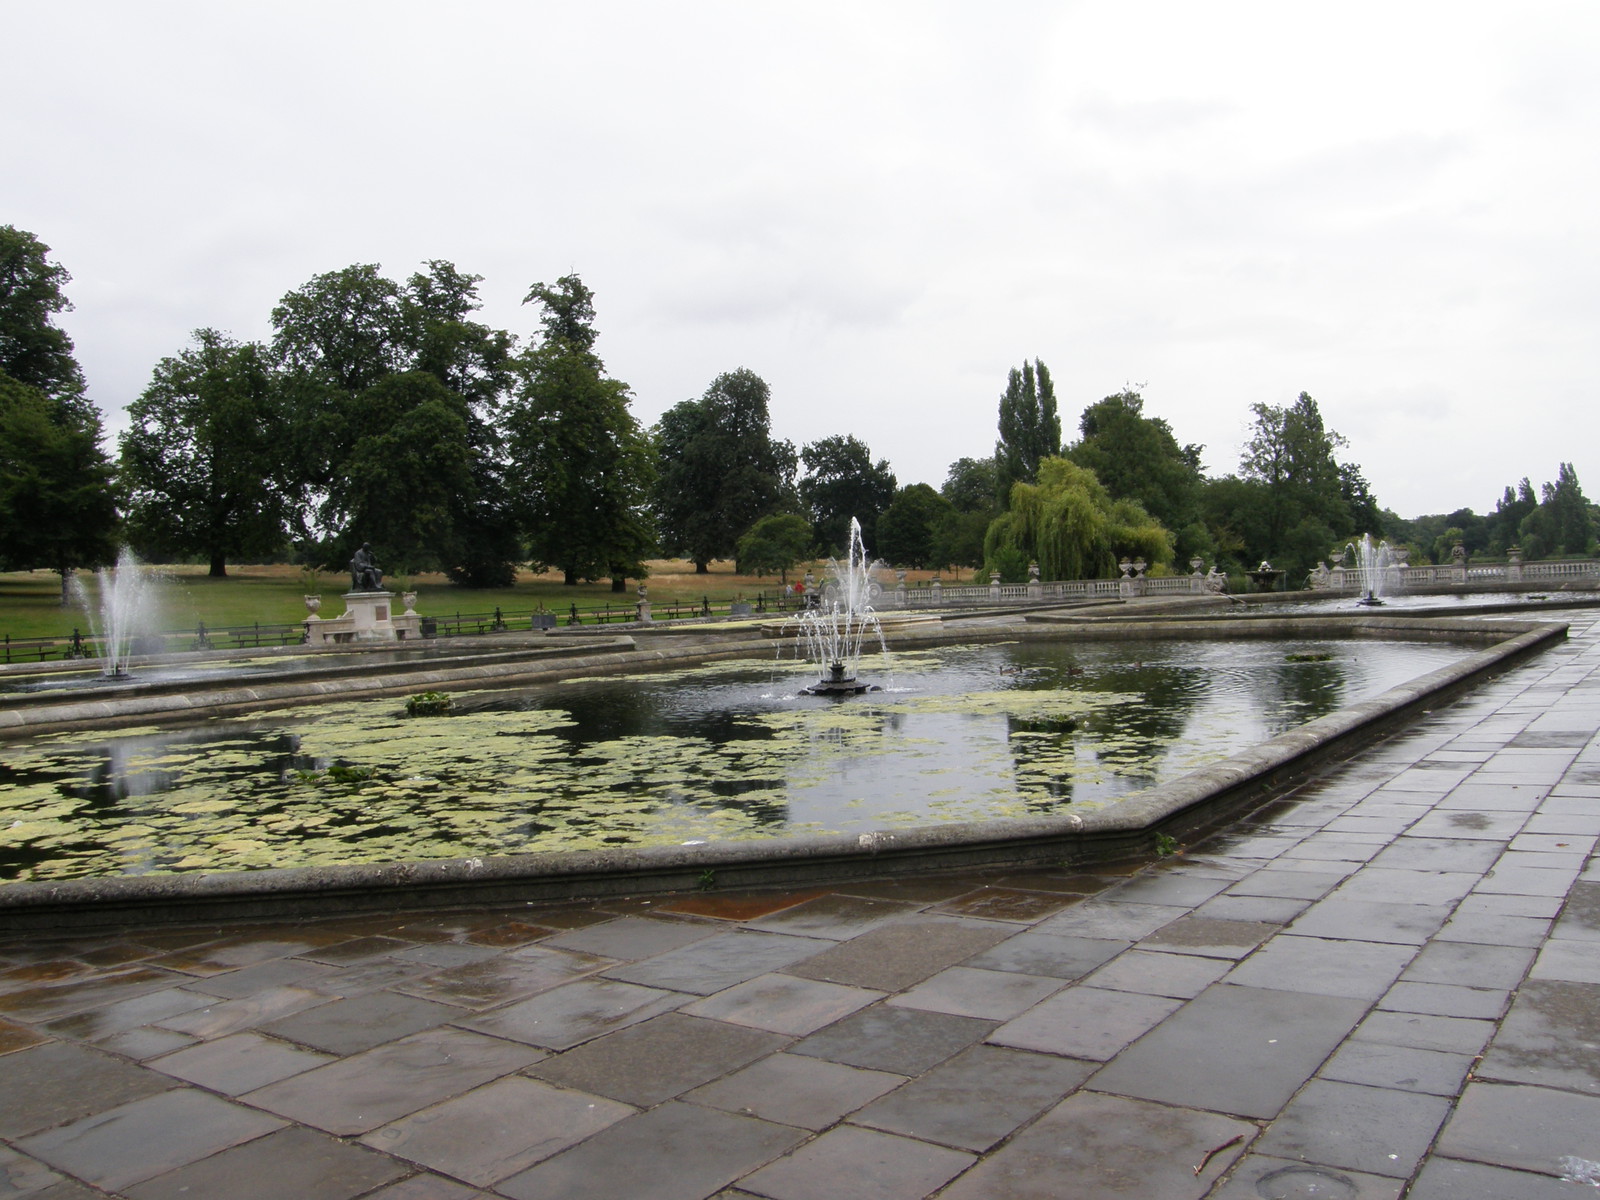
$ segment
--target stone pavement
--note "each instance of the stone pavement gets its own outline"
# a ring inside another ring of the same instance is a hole
[[[453,1200],[480,1198],[871,1200],[1047,1198],[1421,1200],[1582,1200],[1600,1180],[1600,763],[1600,628],[1584,617],[1567,645],[1546,653],[1210,840],[1163,861],[1079,873],[1035,871],[910,878],[784,894],[702,894],[600,904],[11,940],[0,945],[0,1197]]]

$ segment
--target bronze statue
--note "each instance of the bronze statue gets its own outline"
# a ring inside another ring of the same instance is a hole
[[[382,575],[379,566],[372,556],[370,543],[363,543],[351,560],[350,565],[352,582],[351,587],[352,592],[379,591],[382,587]]]

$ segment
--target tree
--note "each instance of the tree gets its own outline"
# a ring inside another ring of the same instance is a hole
[[[812,526],[805,517],[789,512],[762,517],[737,543],[737,570],[739,574],[753,574],[761,576],[774,571],[780,573],[780,582],[787,585],[787,571],[798,563],[811,557],[813,551]]]
[[[831,554],[842,555],[848,551],[850,520],[854,517],[864,529],[872,530],[880,514],[889,506],[895,494],[896,480],[886,460],[873,461],[867,444],[852,436],[831,436],[805,446],[799,455],[808,473],[799,483],[800,498],[810,514],[817,543]]]
[[[998,496],[1002,507],[1009,502],[1012,487],[1017,481],[1031,482],[1036,478],[1039,465],[1044,458],[1059,455],[1061,447],[1061,427],[1050,374],[1041,360],[1010,371],[1006,389],[999,402],[998,428],[1000,437],[995,450]]]
[[[73,309],[63,290],[72,277],[63,266],[48,261],[49,248],[30,233],[9,225],[0,226],[0,372],[14,381],[37,391],[49,402],[52,420],[63,421],[68,410],[79,420],[95,415],[85,396],[85,380],[74,356],[72,339],[53,322],[56,314]]]
[[[1258,485],[1255,493],[1261,508],[1250,552],[1286,570],[1291,578],[1298,578],[1320,560],[1339,538],[1374,531],[1357,529],[1345,497],[1353,482],[1343,472],[1335,453],[1347,444],[1342,436],[1325,428],[1317,402],[1303,391],[1291,406],[1281,407],[1260,403],[1251,406],[1256,420],[1240,464],[1243,480]],[[1374,502],[1368,515],[1378,512]]]
[[[284,542],[288,506],[284,480],[284,425],[275,403],[273,374],[264,346],[241,344],[213,329],[195,330],[193,346],[156,364],[150,385],[128,408],[130,425],[120,439],[123,479],[130,492],[130,521],[136,543],[208,558],[212,577],[225,577],[227,557],[275,552]]]
[[[978,458],[962,458],[951,464],[940,494],[951,503],[953,511],[942,516],[936,521],[932,544],[929,550],[930,562],[942,567],[955,566],[980,567],[984,561],[984,541],[989,525],[1001,511],[996,460],[992,457]]]
[[[1127,390],[1107,397],[1084,410],[1080,422],[1081,438],[1062,455],[1093,472],[1113,498],[1137,500],[1149,514],[1170,530],[1182,530],[1194,523],[1198,515],[1197,493],[1201,477],[1200,462],[1201,446],[1179,444],[1166,420],[1143,416],[1143,398],[1138,392]]]
[[[917,483],[898,490],[893,501],[879,517],[876,526],[876,552],[888,563],[920,569],[932,565],[945,565],[935,557],[939,547],[939,533],[943,520],[956,515],[954,507],[928,484]]]
[[[664,413],[654,432],[659,473],[654,494],[654,508],[665,552],[684,555],[695,563],[697,573],[707,573],[710,561],[733,556],[738,538],[762,517],[794,506],[796,455],[791,443],[771,438],[768,385],[752,371],[742,368],[718,376],[699,400],[684,401]]]
[[[629,408],[630,393],[625,383],[605,377],[603,364],[592,348],[595,341],[593,295],[577,275],[567,275],[552,286],[536,283],[524,301],[542,305],[542,341],[517,363],[521,381],[507,415],[511,456],[521,481],[521,500],[531,559],[560,568],[568,585],[609,575],[618,591],[627,576],[641,577],[652,537],[645,505],[655,470],[648,442]]]
[[[59,402],[0,373],[0,565],[5,569],[47,568],[61,574],[61,604],[69,604],[68,583],[74,569],[101,565],[115,558],[118,512],[112,465],[100,446],[99,419],[71,410],[64,416]]]
[[[383,539],[350,525],[354,511],[394,513],[383,495],[399,501],[407,489],[406,471],[425,469],[427,454],[378,452],[393,443],[398,419],[448,437],[432,450],[443,473],[452,477],[464,445],[470,485],[453,492],[447,508],[409,521],[384,520],[388,530],[402,542],[386,551],[414,565],[442,566],[454,581],[472,586],[504,586],[513,581],[512,558],[521,557],[499,430],[500,408],[511,381],[515,338],[467,319],[478,307],[479,276],[464,274],[444,260],[431,260],[403,286],[382,276],[376,264],[363,264],[320,275],[287,296],[273,309],[273,346],[293,435],[290,454],[302,534],[323,562],[342,563],[359,541]],[[411,373],[431,377],[449,398],[414,379],[381,393],[372,390]],[[412,414],[417,407],[436,401],[444,410]],[[412,483],[429,492],[438,481],[419,478]],[[426,530],[426,545],[414,540]]]
[[[1524,476],[1514,490],[1511,486],[1506,487],[1494,513],[1488,517],[1490,547],[1496,554],[1503,554],[1512,546],[1519,543],[1522,523],[1538,508],[1539,502],[1529,479]]]
[[[1595,522],[1592,510],[1583,494],[1572,463],[1559,464],[1557,481],[1541,486],[1542,499],[1538,507],[1525,516],[1519,528],[1524,548],[1533,557],[1586,554],[1591,551],[1595,538]]]
[[[1015,578],[1017,563],[1038,562],[1043,579],[1056,580],[1114,577],[1120,557],[1142,557],[1152,566],[1170,563],[1173,557],[1172,537],[1133,500],[1114,500],[1090,470],[1056,456],[1040,463],[1037,483],[1015,483],[1008,510],[991,524],[985,543],[986,564]]]

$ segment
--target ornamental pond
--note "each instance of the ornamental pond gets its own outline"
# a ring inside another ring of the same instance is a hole
[[[37,880],[415,860],[784,837],[1083,811],[1140,792],[1473,653],[1458,644],[1361,640],[1078,642],[1028,641],[938,646],[863,658],[860,671],[882,689],[838,700],[798,694],[816,668],[783,656],[643,674],[601,676],[525,689],[456,693],[453,716],[410,719],[395,698],[316,704],[254,716],[109,732],[57,734],[7,744],[0,765],[0,880]]]

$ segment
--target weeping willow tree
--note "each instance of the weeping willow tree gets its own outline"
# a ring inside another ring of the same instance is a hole
[[[1040,462],[1037,483],[1018,482],[1012,486],[1009,511],[992,522],[985,537],[986,570],[997,570],[1010,581],[1025,574],[1027,562],[1036,561],[1045,580],[1115,577],[1120,558],[1143,558],[1151,567],[1169,564],[1174,556],[1172,536],[1134,500],[1113,501],[1092,470],[1053,456]]]

